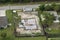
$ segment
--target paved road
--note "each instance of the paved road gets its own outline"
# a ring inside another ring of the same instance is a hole
[[[21,9],[27,7],[32,8],[36,8],[40,5],[38,4],[34,5],[28,5],[16,6],[8,6],[10,5],[6,6],[0,7],[0,10],[4,10],[13,9]]]
[[[28,5],[16,6],[11,6],[7,5],[7,6],[0,7],[0,10],[4,10],[13,9],[21,9],[27,7],[34,8],[38,8],[39,5],[42,5],[40,4],[35,4],[33,5]],[[59,4],[60,4],[60,3],[56,3]],[[46,3],[46,5],[47,5],[47,4]]]

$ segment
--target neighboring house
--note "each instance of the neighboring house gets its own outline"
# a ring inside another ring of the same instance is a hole
[[[7,26],[7,22],[8,24],[6,15],[5,13],[5,10],[0,10],[0,28],[6,28]]]

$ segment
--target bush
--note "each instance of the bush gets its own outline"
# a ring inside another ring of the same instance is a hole
[[[52,11],[53,9],[51,5],[47,5],[45,8],[45,11]]]
[[[39,10],[41,11],[45,10],[45,4],[43,4],[39,6]]]
[[[2,38],[4,38],[8,35],[7,34],[3,32],[1,35]]]

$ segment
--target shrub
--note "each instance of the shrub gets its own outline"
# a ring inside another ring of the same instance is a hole
[[[4,38],[8,35],[7,34],[3,32],[1,35],[2,38]]]

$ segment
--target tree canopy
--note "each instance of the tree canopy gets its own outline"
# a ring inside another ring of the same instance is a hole
[[[0,3],[9,3],[7,2],[12,3],[10,2],[15,3],[24,3],[35,2],[40,2],[44,1],[42,2],[49,1],[60,1],[60,0],[0,0]]]
[[[39,11],[38,16],[40,19],[40,23],[42,23],[44,25],[51,25],[53,23],[54,19],[54,15],[43,11],[44,12],[40,12]],[[41,20],[42,18],[41,19],[41,13],[44,17],[46,19],[43,21]]]

